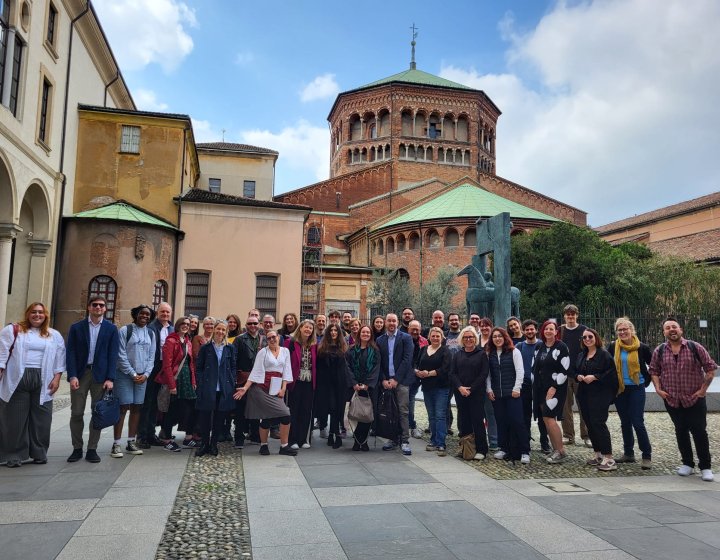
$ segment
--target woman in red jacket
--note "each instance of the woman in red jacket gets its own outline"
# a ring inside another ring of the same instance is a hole
[[[172,427],[179,422],[188,431],[192,431],[195,421],[195,410],[196,388],[195,367],[191,341],[188,334],[190,326],[190,321],[188,317],[180,317],[175,324],[175,331],[168,336],[162,349],[162,368],[156,378],[156,382],[168,386],[170,394],[170,404],[168,410],[164,414],[161,426],[160,438],[164,443],[164,449],[173,452],[178,452],[182,449],[171,438]]]

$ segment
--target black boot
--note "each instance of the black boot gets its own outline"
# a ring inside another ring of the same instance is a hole
[[[328,436],[327,441],[327,445],[329,446],[333,446],[334,444],[335,439],[335,435],[331,433]]]
[[[343,440],[339,437],[337,437],[332,445],[333,449],[337,449],[342,447],[342,442]]]
[[[210,446],[204,443],[203,443],[201,447],[196,451],[195,456],[198,457],[202,457],[210,453]]]
[[[218,449],[217,442],[211,442],[210,447],[210,454],[214,456],[218,456],[219,453]]]

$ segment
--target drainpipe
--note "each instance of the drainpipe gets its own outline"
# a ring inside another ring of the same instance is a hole
[[[109,83],[105,85],[103,104],[104,107],[107,107],[107,94],[110,87],[118,80],[119,80],[120,76],[119,70],[116,71],[116,76]]]
[[[420,304],[421,310],[423,306],[422,298],[423,276],[423,262],[424,244],[423,242],[424,238],[422,230],[422,222],[418,222],[419,233],[420,247],[420,251],[419,255],[420,259],[419,274],[419,284]]]
[[[172,296],[173,308],[177,309],[178,302],[176,301],[177,287],[178,269],[181,235],[181,214],[182,196],[184,188],[184,182],[187,145],[187,128],[185,128],[183,136],[183,151],[181,169],[180,191],[178,199],[178,210],[176,238],[176,243],[173,267],[172,290]]]
[[[60,163],[59,172],[62,176],[60,199],[58,211],[59,215],[56,236],[55,264],[53,276],[51,319],[54,325],[57,315],[57,308],[56,301],[59,289],[60,265],[60,260],[62,255],[63,241],[63,225],[64,203],[67,185],[67,179],[64,173],[65,145],[66,145],[67,125],[70,80],[72,56],[72,49],[75,24],[90,11],[90,0],[87,0],[84,10],[73,19],[71,20],[68,51],[62,123],[60,153]]]

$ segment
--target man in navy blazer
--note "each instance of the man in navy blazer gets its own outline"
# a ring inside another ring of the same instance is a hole
[[[113,323],[105,319],[106,301],[102,296],[90,297],[88,304],[88,317],[73,324],[70,328],[67,341],[66,365],[71,391],[71,408],[70,427],[73,450],[67,462],[75,462],[83,458],[83,444],[84,416],[88,392],[90,393],[92,406],[103,397],[104,390],[112,390],[115,377],[119,346],[118,330]],[[97,463],[101,460],[96,451],[101,432],[94,429],[91,424],[85,459],[90,462]]]
[[[396,314],[391,313],[386,316],[385,323],[386,332],[376,340],[381,355],[380,376],[383,389],[390,389],[396,392],[400,415],[401,437],[401,446],[403,454],[411,456],[411,450],[409,442],[409,389],[416,378],[412,362],[414,346],[412,337],[398,329],[398,318]],[[389,441],[383,446],[383,450],[392,450],[397,446],[397,442]]]

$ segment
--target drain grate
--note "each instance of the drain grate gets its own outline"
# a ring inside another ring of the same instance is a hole
[[[557,493],[576,493],[589,492],[589,490],[577,484],[567,481],[549,481],[547,482],[539,482],[539,484]]]

